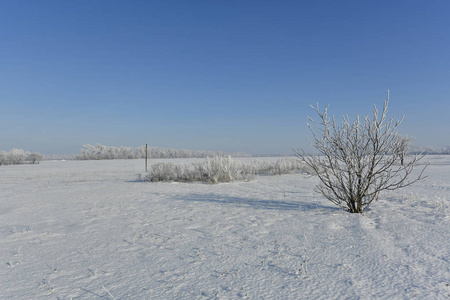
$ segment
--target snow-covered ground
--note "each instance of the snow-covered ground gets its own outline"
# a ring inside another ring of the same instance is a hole
[[[0,299],[296,299],[450,299],[450,156],[426,157],[431,164],[426,171],[429,178],[405,189],[385,194],[362,215],[345,213],[312,190],[318,179],[299,174],[256,177],[253,181],[214,185],[196,183],[153,183],[136,181],[137,175],[144,170],[144,160],[84,161],[45,161],[38,165],[0,166]],[[181,163],[191,160],[174,160]]]

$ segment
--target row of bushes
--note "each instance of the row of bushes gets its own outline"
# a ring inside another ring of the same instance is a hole
[[[88,144],[81,149],[81,154],[77,155],[76,159],[81,160],[92,160],[115,159],[142,159],[146,157],[146,147],[144,146],[134,148],[130,147],[123,147],[107,146],[99,144],[94,145]],[[156,147],[148,147],[147,154],[149,158],[204,158],[210,156],[221,155],[221,152],[213,151],[186,150],[184,149],[171,149]]]
[[[13,149],[8,152],[4,151],[0,151],[0,165],[13,165],[29,163],[35,164],[35,163],[43,160],[45,156],[39,153],[35,153],[25,152],[24,150],[20,149]]]
[[[215,156],[211,158],[208,156],[204,162],[195,162],[187,164],[177,164],[164,162],[155,164],[151,166],[149,172],[139,175],[139,180],[154,182],[165,181],[188,182],[200,181],[202,182],[213,183],[239,181],[247,181],[256,175],[273,175],[286,174],[295,172],[310,173],[309,167],[298,159],[292,158],[281,159],[273,163],[262,161],[258,161],[246,162],[235,160],[230,156]]]

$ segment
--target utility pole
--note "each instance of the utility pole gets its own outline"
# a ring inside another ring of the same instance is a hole
[[[145,160],[145,172],[147,172],[147,167],[148,153],[148,146],[146,143],[146,147]]]

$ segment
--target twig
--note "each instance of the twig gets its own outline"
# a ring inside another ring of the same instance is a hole
[[[106,289],[103,285],[102,287],[108,294],[112,299],[117,300],[108,290],[109,289]]]

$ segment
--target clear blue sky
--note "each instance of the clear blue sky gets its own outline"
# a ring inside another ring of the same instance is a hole
[[[114,1],[110,0],[82,1],[12,1],[0,0],[0,151],[16,148],[50,154],[77,154],[83,144],[138,146],[147,143],[154,146],[206,150],[239,151],[250,153],[291,153],[291,147],[307,147],[307,115],[314,116],[309,104],[330,105],[329,112],[337,117],[342,115],[371,114],[374,103],[381,107],[388,88],[390,92],[390,116],[406,116],[400,131],[416,138],[418,146],[450,146],[450,1],[151,1]]]

